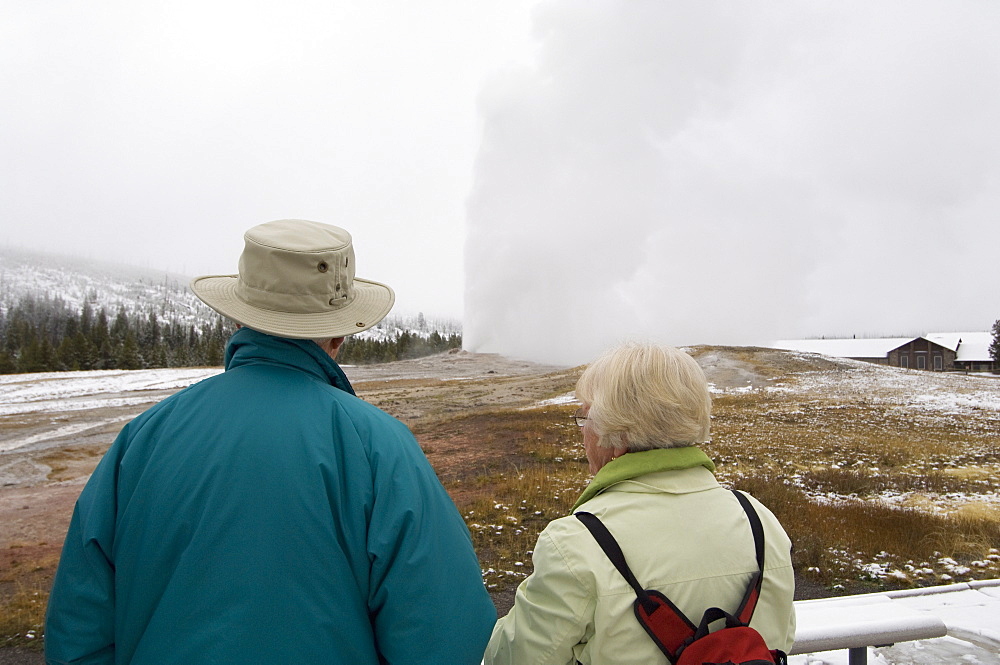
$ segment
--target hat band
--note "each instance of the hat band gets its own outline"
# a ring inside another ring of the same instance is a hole
[[[298,314],[309,314],[329,312],[346,306],[354,300],[354,294],[304,293],[285,293],[257,288],[249,285],[240,277],[237,282],[235,289],[236,296],[247,305],[267,310]]]

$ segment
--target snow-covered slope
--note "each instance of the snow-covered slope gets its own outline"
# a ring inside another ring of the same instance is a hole
[[[111,317],[122,306],[130,315],[134,312],[154,312],[162,318],[175,319],[183,323],[206,323],[212,320],[212,311],[199,300],[187,287],[188,279],[178,275],[130,266],[0,247],[0,311],[7,311],[22,298],[28,296],[38,299],[59,300],[78,312],[87,301],[95,311],[103,307]]]

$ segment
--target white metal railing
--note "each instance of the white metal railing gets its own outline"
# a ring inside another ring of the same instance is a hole
[[[961,639],[992,653],[1000,653],[1000,579],[972,582],[925,588],[800,601],[794,603],[797,625],[795,642],[788,655],[795,655],[848,649],[849,665],[864,665],[867,661],[868,648],[889,646],[896,643],[936,638],[948,635]],[[990,598],[981,609],[989,616],[997,617],[997,630],[982,630],[941,618],[947,607],[958,605],[959,594],[973,591],[985,592],[984,598]]]
[[[988,595],[976,595],[986,602],[982,610],[1000,617],[1000,580],[989,580],[934,587],[795,602],[797,624],[796,639],[789,655],[848,649],[850,665],[861,665],[867,662],[867,647],[889,646],[896,643],[934,638],[949,635],[965,640],[990,652],[995,652],[1000,642],[1000,620],[997,635],[946,621],[941,615],[963,592],[985,591],[995,597],[994,603]]]
[[[857,596],[795,602],[797,626],[795,642],[789,655],[848,649],[850,665],[859,665],[867,662],[867,646],[886,646],[901,642],[943,637],[947,634],[947,627],[941,619],[929,613],[917,611],[893,602],[891,598],[873,593],[869,598]]]

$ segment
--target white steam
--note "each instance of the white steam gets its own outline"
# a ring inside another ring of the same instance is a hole
[[[485,127],[467,214],[465,348],[553,362],[582,363],[616,340],[643,336],[677,344],[718,343],[750,344],[797,336],[986,329],[1000,314],[996,258],[1000,238],[1000,39],[1000,4],[983,2],[807,2],[767,3],[562,0],[542,3],[534,14],[539,56],[534,67],[505,72],[489,81],[479,99]]]

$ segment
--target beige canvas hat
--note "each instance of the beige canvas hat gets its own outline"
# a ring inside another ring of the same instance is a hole
[[[343,228],[306,220],[278,220],[253,227],[244,234],[245,247],[239,259],[239,275],[209,276],[196,277],[190,287],[200,299],[219,313],[249,328],[272,335],[290,338],[313,339],[340,337],[363,331],[375,325],[387,315],[394,303],[394,291],[384,284],[355,277],[355,258],[351,235]]]

